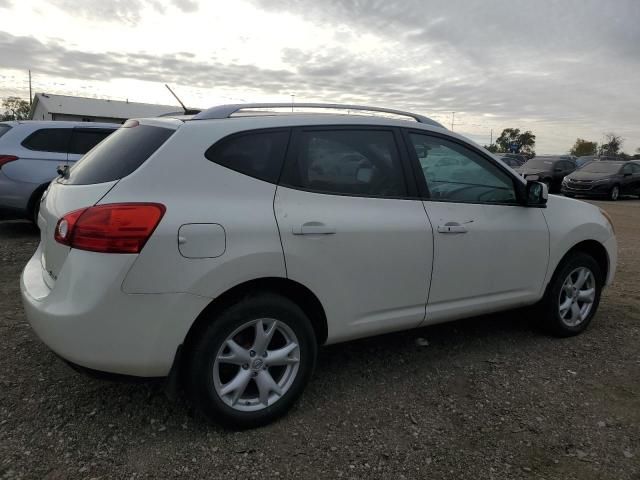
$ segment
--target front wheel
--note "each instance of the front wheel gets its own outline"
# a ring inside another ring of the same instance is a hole
[[[286,298],[275,294],[264,293],[243,300],[221,312],[205,329],[192,350],[187,375],[187,388],[192,400],[199,411],[211,420],[232,428],[250,428],[266,424],[285,414],[303,390],[313,371],[317,352],[317,344],[311,323],[299,306]]]
[[[618,185],[614,185],[611,189],[609,193],[609,199],[613,201],[614,201],[618,200],[620,192],[619,186]]]
[[[599,304],[603,282],[602,272],[598,264],[590,255],[580,252],[576,252],[564,260],[557,270],[539,307],[539,313],[543,316],[546,327],[554,334],[561,337],[577,335],[586,329],[596,312]]]

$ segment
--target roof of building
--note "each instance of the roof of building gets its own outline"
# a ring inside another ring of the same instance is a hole
[[[90,117],[99,117],[123,119],[142,117],[155,117],[164,114],[180,111],[182,109],[177,106],[153,104],[72,96],[50,94],[44,93],[35,93],[30,115],[31,119],[38,103],[42,103],[48,112],[53,113],[83,116]]]

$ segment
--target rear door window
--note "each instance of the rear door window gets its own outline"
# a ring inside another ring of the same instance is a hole
[[[72,135],[69,150],[69,154],[76,154],[83,155],[86,153],[112,133],[117,129],[80,128],[74,128]]]
[[[239,133],[223,139],[212,146],[205,153],[205,157],[213,162],[243,174],[272,183],[277,183],[285,156],[289,137],[289,129],[280,129],[276,130],[262,130]]]
[[[407,195],[407,191],[400,157],[393,132],[388,130],[368,129],[349,129],[335,130],[303,130],[299,132],[296,144],[295,160],[283,183],[289,186],[318,192],[358,196],[383,197],[403,197]]]
[[[37,151],[61,153],[67,153],[70,143],[72,129],[68,128],[46,128],[37,130],[31,134],[22,142],[22,146],[30,150]]]
[[[69,177],[66,183],[75,185],[94,184],[108,182],[121,179],[134,171],[146,161],[176,130],[155,126],[140,124],[136,126],[120,128],[89,152],[70,169]]]

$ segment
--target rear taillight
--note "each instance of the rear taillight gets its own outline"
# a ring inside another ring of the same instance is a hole
[[[107,253],[139,253],[142,249],[160,221],[166,210],[163,204],[149,203],[121,203],[100,205],[74,211],[65,215],[58,221],[54,236],[55,240],[60,243],[76,249]]]
[[[18,158],[17,156],[9,155],[4,155],[0,154],[0,168],[6,164],[13,161],[18,160]]]

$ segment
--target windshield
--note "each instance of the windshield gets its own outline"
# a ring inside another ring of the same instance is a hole
[[[543,159],[535,158],[528,161],[524,164],[524,167],[529,168],[544,169],[548,169],[552,167],[554,163],[554,160],[548,159]]]
[[[581,172],[598,173],[608,173],[613,174],[618,172],[621,165],[617,163],[596,162],[592,162],[584,166],[581,170]]]

